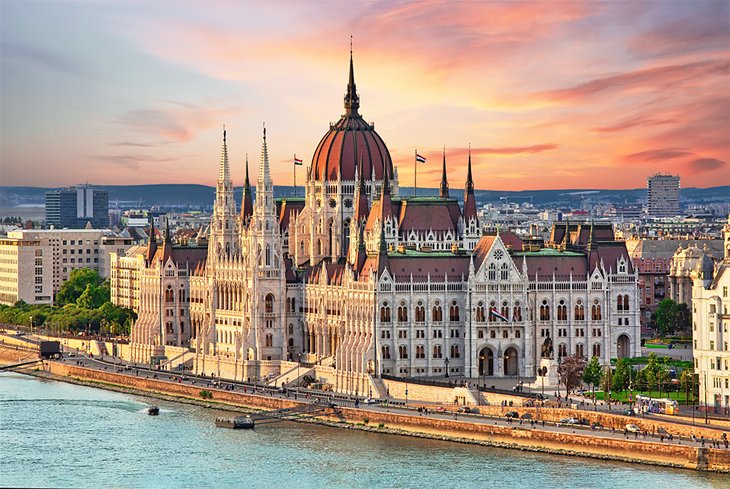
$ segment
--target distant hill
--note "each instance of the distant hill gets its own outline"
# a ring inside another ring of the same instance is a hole
[[[578,208],[585,203],[636,203],[646,200],[646,189],[614,190],[578,189],[517,191],[477,190],[475,193],[479,204],[494,203],[505,201],[522,203],[530,202],[539,207],[555,207]],[[139,205],[143,207],[156,206],[168,207],[173,206],[209,208],[213,205],[215,187],[191,184],[152,184],[150,185],[117,185],[96,187],[109,191],[110,208],[117,202],[122,207],[127,208]],[[54,188],[8,186],[0,186],[0,207],[35,204],[44,204],[45,192]],[[695,203],[730,202],[730,186],[719,186],[708,188],[682,188],[681,199],[683,204]],[[275,186],[276,197],[294,196],[293,186]],[[418,188],[418,196],[437,195],[438,190],[434,188]],[[413,196],[413,187],[400,187],[401,196]],[[463,198],[463,190],[453,187],[450,191],[453,197]],[[236,187],[234,193],[236,199],[240,204],[241,194],[241,187]],[[298,196],[303,196],[304,188],[298,187]]]

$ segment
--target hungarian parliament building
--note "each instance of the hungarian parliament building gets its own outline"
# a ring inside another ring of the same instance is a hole
[[[224,130],[213,216],[209,226],[187,242],[174,242],[167,228],[158,241],[153,230],[149,243],[112,258],[112,300],[139,313],[131,334],[131,360],[142,363],[160,363],[165,368],[184,368],[223,378],[294,385],[306,375],[340,392],[384,394],[380,377],[534,378],[544,361],[556,364],[567,355],[596,356],[604,366],[613,358],[640,355],[640,299],[637,276],[623,242],[615,240],[611,224],[556,223],[544,245],[526,242],[512,232],[485,235],[479,222],[470,155],[461,204],[450,187],[445,153],[438,197],[406,197],[400,194],[398,174],[384,141],[361,115],[351,55],[344,114],[321,139],[306,172],[305,197],[275,199],[264,129],[255,200],[248,176],[248,160],[241,207],[237,210]]]

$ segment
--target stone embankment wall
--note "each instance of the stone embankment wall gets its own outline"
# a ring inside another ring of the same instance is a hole
[[[431,436],[457,441],[483,443],[489,445],[592,457],[715,471],[730,471],[730,450],[692,447],[676,443],[670,444],[641,440],[605,438],[597,434],[561,433],[539,430],[524,429],[519,426],[498,426],[486,423],[476,423],[470,420],[456,420],[359,409],[341,408],[332,420],[362,423],[367,419],[369,425],[383,424],[388,428],[399,429],[417,436]],[[46,362],[45,369],[54,374],[131,387],[139,390],[201,400],[199,387],[179,383],[130,376],[104,371],[98,371],[56,362]],[[213,400],[234,405],[271,409],[279,409],[293,407],[301,403],[290,399],[274,398],[236,391],[227,391],[205,388],[213,392]],[[541,415],[549,411],[556,411],[555,415],[575,414],[575,410],[541,409]],[[618,416],[599,413],[585,413],[591,415],[619,418]],[[663,423],[663,427],[675,429],[678,425]]]
[[[113,372],[93,370],[81,367],[55,362],[46,362],[44,366],[46,371],[57,375],[73,377],[126,386],[141,390],[153,392],[159,392],[171,395],[201,399],[200,390],[207,390],[213,392],[213,401],[266,409],[278,409],[294,407],[300,403],[292,400],[262,396],[251,393],[245,393],[238,391],[228,391],[199,386],[193,386],[181,383],[118,374]]]
[[[381,379],[388,391],[391,398],[405,399],[407,396],[409,401],[437,402],[446,404],[471,405],[477,405],[476,399],[462,387],[434,386],[424,385],[389,379]],[[526,398],[518,396],[512,396],[489,392],[482,392],[480,397],[491,405],[500,405],[502,401],[512,402],[516,406],[521,406]],[[404,395],[407,388],[408,396]]]

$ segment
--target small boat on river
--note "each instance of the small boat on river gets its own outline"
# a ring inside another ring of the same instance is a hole
[[[251,417],[247,415],[248,416],[239,416],[232,418],[224,418],[220,417],[215,419],[215,426],[232,429],[254,429],[255,425],[254,421]]]
[[[155,406],[150,406],[147,410],[148,415],[152,416],[156,416],[159,415],[159,407]]]

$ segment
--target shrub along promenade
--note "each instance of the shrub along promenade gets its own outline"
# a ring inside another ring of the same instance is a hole
[[[629,418],[609,413],[552,408],[503,408],[499,406],[479,406],[480,416],[466,415],[453,412],[424,414],[411,405],[408,409],[392,406],[376,406],[346,407],[348,402],[315,418],[310,416],[305,419],[289,418],[295,421],[315,422],[340,427],[533,451],[718,472],[730,472],[730,450],[690,441],[689,437],[719,440],[722,431],[706,427],[693,427],[652,418]],[[145,396],[197,404],[218,409],[239,410],[243,408],[270,410],[291,408],[309,402],[300,395],[299,400],[279,394],[224,389],[152,378],[130,372],[92,369],[66,362],[47,361],[40,370],[28,369],[29,374]],[[599,430],[555,424],[560,419],[579,416],[589,422],[603,425]],[[649,435],[624,435],[625,423],[633,423]],[[504,416],[507,411],[516,411],[520,417],[528,413],[533,419],[507,422]],[[673,434],[672,442],[658,436],[662,429]]]

